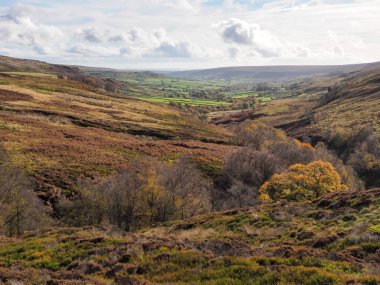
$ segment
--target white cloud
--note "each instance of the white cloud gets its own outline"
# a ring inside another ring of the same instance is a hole
[[[186,10],[194,12],[197,9],[187,0],[153,0],[153,2],[157,5],[162,5],[165,7],[177,10]]]
[[[80,1],[69,0],[65,1],[23,0],[23,6],[12,6],[13,0],[6,0],[7,5],[0,1],[0,53],[7,55],[33,58],[57,62],[126,68],[152,67],[167,68],[197,68],[236,65],[309,64],[339,64],[380,60],[380,40],[378,31],[380,8],[380,0],[278,0],[274,1],[250,0],[245,1],[237,0],[212,1],[198,0],[142,0],[136,1],[114,0],[110,6],[108,2],[102,0]]]
[[[116,56],[120,54],[120,52],[118,49],[110,47],[93,46],[87,45],[79,44],[71,47],[66,50],[69,54],[85,56],[90,57],[99,57]]]
[[[104,35],[100,34],[95,28],[86,28],[84,29],[80,29],[78,32],[78,36],[84,40],[85,41],[92,43],[99,43],[103,42],[104,38]]]
[[[229,19],[231,20],[219,22],[216,26],[220,31],[223,39],[227,42],[232,43],[244,44],[249,45],[253,44],[254,36],[254,30],[258,26],[250,25],[246,22],[236,19]]]
[[[30,17],[26,16],[28,9],[22,6],[12,7],[8,12],[0,17],[0,40],[3,46],[27,46],[39,54],[59,54],[60,48],[64,40],[64,36],[61,30],[55,26],[49,25],[38,24],[32,21]]]
[[[229,56],[232,58],[237,58],[239,54],[240,51],[239,48],[235,47],[230,47],[228,50]]]
[[[189,58],[193,56],[193,53],[191,43],[190,43],[186,41],[173,41],[169,42],[162,42],[159,47],[153,50],[152,54],[158,56],[168,57],[181,58]]]
[[[220,22],[215,25],[224,41],[231,44],[243,45],[248,46],[255,55],[259,54],[263,57],[279,57],[283,56],[304,57],[309,56],[309,50],[301,45],[281,40],[270,32],[261,28],[261,26],[255,23],[251,23],[235,18],[228,19],[230,20]]]
[[[333,50],[334,54],[335,54],[339,56],[344,56],[345,53],[343,48],[341,46],[337,46],[337,45],[333,47]]]

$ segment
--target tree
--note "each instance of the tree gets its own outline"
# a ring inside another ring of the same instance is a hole
[[[339,129],[329,132],[325,134],[328,140],[328,145],[336,151],[340,159],[346,164],[350,166],[359,174],[360,178],[364,180],[366,188],[380,186],[380,141],[374,128],[368,125],[368,126],[354,128],[353,130]]]
[[[240,149],[228,157],[222,168],[221,174],[218,178],[215,183],[214,195],[212,199],[217,209],[225,209],[247,207],[258,203],[258,188],[275,173],[280,172],[284,169],[280,160],[273,155],[265,151],[257,151],[248,147]]]
[[[161,185],[164,192],[165,202],[163,209],[174,218],[184,219],[195,215],[204,213],[208,211],[210,207],[209,202],[209,184],[198,169],[192,164],[189,157],[183,157],[176,163],[171,166],[162,167],[160,175],[161,179]]]
[[[287,141],[279,142],[273,141],[269,151],[276,157],[280,160],[282,164],[286,167],[299,163],[306,164],[316,160],[315,149],[310,145],[305,143],[301,143],[300,141],[294,139],[290,139]]]
[[[250,121],[239,126],[236,132],[237,134],[238,142],[236,143],[258,150],[265,150],[269,149],[271,145],[275,142],[284,142],[288,141],[286,134],[282,131],[276,129],[259,122],[254,122]]]
[[[350,189],[361,190],[365,189],[364,183],[358,176],[355,170],[349,165],[344,164],[342,160],[338,157],[336,153],[332,150],[327,149],[324,143],[320,142],[315,146],[316,157],[317,156],[319,160],[327,161],[331,163],[339,174],[341,177],[343,185],[344,183]]]
[[[41,203],[39,202],[31,189],[28,179],[22,171],[11,164],[5,152],[4,148],[0,146],[0,226],[0,233],[5,233],[10,236],[19,235],[25,230],[30,230],[42,226],[42,222],[44,217],[44,212]]]
[[[130,162],[128,169],[109,179],[96,185],[92,184],[85,184],[80,187],[79,195],[75,201],[60,201],[60,212],[61,216],[67,224],[77,226],[109,224],[125,231],[135,230],[145,226],[151,226],[155,223],[176,219],[183,219],[198,214],[204,213],[209,210],[209,189],[210,183],[204,178],[199,170],[191,163],[190,158],[186,157],[171,165],[158,164],[153,161],[146,163],[138,161]]]
[[[242,148],[230,156],[224,166],[222,170],[223,175],[228,177],[230,180],[235,179],[240,181],[247,185],[255,187],[259,187],[266,181],[275,173],[283,170],[281,166],[281,161],[271,154],[267,152],[263,151],[257,151],[253,149],[247,148]]]
[[[292,200],[299,201],[313,199],[327,193],[341,191],[347,188],[346,186],[341,184],[341,178],[331,163],[322,161],[316,161],[306,165],[300,164],[291,165],[286,173],[278,174],[274,174],[259,190],[261,200]]]
[[[77,226],[106,224],[115,226],[122,230],[129,231],[139,228],[147,223],[146,218],[148,214],[145,205],[146,201],[144,188],[145,189],[147,182],[146,176],[147,168],[144,164],[138,161],[134,161],[130,163],[128,170],[124,170],[115,176],[105,181],[98,181],[94,183],[83,182],[78,188],[78,197],[73,201],[61,200],[59,209],[61,218],[69,225]]]

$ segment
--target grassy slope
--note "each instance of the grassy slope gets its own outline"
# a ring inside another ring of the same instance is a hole
[[[70,284],[111,284],[112,280],[119,284],[150,284],[141,282],[148,282],[170,284],[337,284],[378,284],[380,280],[380,226],[378,218],[380,214],[380,189],[373,189],[362,192],[344,192],[336,194],[330,194],[312,202],[266,204],[248,209],[241,209],[197,217],[186,221],[181,221],[140,232],[121,236],[90,228],[84,229],[62,229],[50,230],[28,235],[18,240],[6,239],[0,242],[0,280],[8,281],[20,279],[35,284],[43,284],[48,280],[54,280],[60,284],[66,281]]]
[[[0,72],[12,72],[43,73],[48,74],[69,73],[67,72],[74,73],[79,73],[79,69],[72,67],[67,66],[50,64],[43,62],[34,60],[22,59],[15,58],[3,56],[0,55]]]
[[[41,76],[46,76],[54,78],[58,75],[62,75],[69,76],[77,81],[81,82],[82,78],[87,76],[82,69],[74,66],[70,66],[51,64],[44,62],[34,60],[13,58],[12,57],[0,56],[0,73],[12,75]],[[137,84],[128,82],[128,84],[124,82],[118,82],[121,87],[119,85],[118,89],[123,89],[119,90],[129,95],[134,96],[143,96],[149,94],[156,96],[161,96],[162,94],[159,90],[155,90],[141,86]],[[104,80],[105,80],[109,77],[105,77]]]
[[[351,129],[358,126],[362,126],[370,123],[380,135],[380,119],[379,115],[380,105],[380,64],[371,68],[365,69],[358,73],[353,75],[342,81],[327,94],[321,98],[318,106],[312,111],[311,118],[312,124],[300,131],[319,134],[324,131],[340,128],[347,129]]]
[[[349,130],[370,123],[379,133],[380,129],[380,122],[378,114],[380,107],[380,91],[379,87],[380,77],[380,69],[379,65],[374,64],[358,72],[332,77],[319,77],[299,83],[295,90],[300,95],[271,101],[257,110],[260,120],[272,126],[284,129],[290,136],[300,137],[304,135],[319,137],[323,136],[324,132],[330,130],[334,130],[339,128]],[[331,92],[327,91],[328,87],[333,87]]]
[[[63,190],[70,195],[77,178],[81,176],[93,178],[106,176],[121,168],[126,168],[130,159],[153,157],[163,160],[169,160],[182,154],[193,154],[205,164],[219,163],[221,158],[232,150],[232,147],[206,142],[223,142],[228,140],[229,135],[225,130],[204,124],[175,109],[110,93],[78,83],[66,80],[41,77],[32,77],[24,76],[0,76],[0,136],[13,161],[35,178],[41,196],[49,196]]]

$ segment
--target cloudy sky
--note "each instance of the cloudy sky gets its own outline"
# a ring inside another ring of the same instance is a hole
[[[111,0],[0,0],[0,54],[17,57],[37,59],[57,63],[110,67],[126,69],[186,69],[244,65],[321,64],[339,64],[380,61],[380,0]]]

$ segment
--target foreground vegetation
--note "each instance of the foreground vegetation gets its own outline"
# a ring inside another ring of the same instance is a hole
[[[311,202],[295,202],[288,204],[277,203],[207,215],[129,234],[117,234],[110,229],[81,228],[50,229],[33,234],[25,235],[20,239],[3,239],[0,243],[0,279],[4,282],[14,282],[21,280],[30,284],[90,284],[144,284],[149,281],[154,283],[217,284],[375,284],[379,282],[380,235],[378,220],[380,205],[380,191],[376,189],[360,193],[356,192],[329,194]]]

